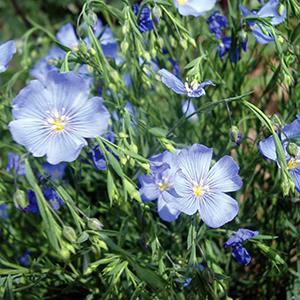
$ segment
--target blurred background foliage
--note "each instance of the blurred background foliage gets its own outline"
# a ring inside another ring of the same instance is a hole
[[[13,200],[17,191],[32,188],[32,180],[38,180],[43,159],[29,159],[35,178],[18,178],[17,182],[13,175],[5,170],[9,150],[26,155],[23,148],[13,143],[6,126],[11,119],[10,102],[29,79],[29,71],[37,60],[45,54],[53,43],[45,31],[37,30],[26,39],[26,33],[37,24],[54,35],[60,27],[69,21],[75,25],[84,3],[92,1],[59,0],[0,0],[0,40],[16,39],[20,48],[8,71],[1,75],[0,132],[1,138],[0,193],[2,202],[9,204],[9,221],[0,225],[0,291],[5,299],[237,299],[300,299],[300,262],[299,253],[300,203],[299,194],[294,193],[284,196],[280,187],[280,178],[276,165],[264,160],[258,153],[257,142],[270,134],[263,123],[238,101],[215,103],[219,100],[251,93],[247,98],[269,116],[277,114],[283,123],[291,122],[300,111],[299,64],[299,18],[295,1],[282,1],[288,9],[288,19],[279,27],[285,39],[280,54],[274,43],[265,46],[257,44],[249,32],[248,52],[242,54],[242,59],[237,63],[230,62],[227,56],[222,62],[215,51],[217,43],[208,30],[205,18],[180,18],[170,1],[157,1],[176,17],[171,18],[164,11],[157,29],[158,33],[147,33],[148,44],[144,44],[140,36],[130,31],[123,35],[121,26],[124,26],[126,1],[107,1],[108,9],[92,4],[86,9],[97,13],[106,24],[110,24],[125,58],[125,65],[119,66],[109,61],[111,67],[119,74],[115,83],[110,72],[108,83],[94,64],[94,74],[103,90],[102,94],[111,112],[115,110],[122,116],[122,121],[113,124],[118,146],[146,158],[167,148],[201,143],[214,148],[216,158],[230,153],[239,163],[244,183],[243,190],[236,194],[241,207],[238,217],[223,229],[209,230],[199,222],[199,217],[182,216],[176,222],[169,224],[160,221],[154,203],[144,204],[139,201],[134,184],[145,162],[116,151],[125,161],[121,168],[131,181],[121,176],[116,166],[110,167],[108,172],[97,172],[88,161],[87,149],[80,159],[69,165],[64,181],[59,184],[46,181],[59,191],[67,205],[59,214],[59,230],[53,229],[62,245],[61,252],[52,248],[45,233],[45,220],[16,210]],[[141,65],[133,46],[139,45],[162,67],[170,68],[169,57],[162,53],[161,40],[168,49],[170,57],[179,63],[182,76],[189,70],[183,68],[196,58],[202,57],[201,63],[190,68],[204,79],[211,79],[216,86],[207,90],[207,95],[193,103],[200,112],[197,124],[188,122],[182,114],[180,97],[164,87],[157,79],[153,71],[149,77],[143,68],[151,71],[148,63]],[[254,260],[248,267],[241,266],[231,259],[230,251],[224,250],[223,244],[231,231],[240,227],[250,228],[270,237],[246,245]],[[241,27],[239,5],[242,1],[232,0],[219,3],[229,20],[229,32],[238,38]],[[231,127],[236,125],[244,136],[239,146],[232,142],[230,135]],[[62,238],[61,231],[64,224],[76,229],[75,240]],[[133,83],[129,89],[120,88],[118,80],[126,73],[130,73]],[[89,228],[88,222],[91,217],[100,219],[104,226],[102,232]],[[128,100],[135,106],[137,123],[132,125],[132,117],[124,108]],[[21,267],[18,260],[28,250],[30,254],[30,267]],[[155,135],[151,129],[158,127],[166,131],[163,137]],[[120,18],[108,12],[111,7],[120,9]],[[258,1],[243,1],[245,5],[259,7]],[[192,278],[191,284],[185,289],[182,284],[186,278]],[[184,26],[178,27],[181,37],[176,33],[174,19]],[[115,88],[115,98],[104,92]],[[121,45],[124,40],[129,43],[127,52]],[[204,265],[204,270],[194,267],[195,262]],[[281,67],[285,61],[289,74]],[[156,1],[147,1],[152,8]],[[277,121],[271,117],[274,126]]]

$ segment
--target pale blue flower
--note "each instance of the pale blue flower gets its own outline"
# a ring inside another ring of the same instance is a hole
[[[13,54],[16,52],[16,48],[15,41],[11,41],[13,40],[9,41],[8,41],[0,45],[0,73],[1,73],[7,70],[8,64],[12,58]]]
[[[242,180],[238,174],[239,168],[236,162],[229,156],[224,156],[210,168],[213,150],[203,145],[196,144],[188,148],[180,151],[177,161],[179,170],[176,174],[174,184],[175,191],[180,196],[173,199],[177,209],[189,215],[193,215],[198,211],[203,222],[210,227],[215,228],[219,227],[232,220],[237,214],[239,209],[237,201],[225,193],[237,191],[242,187]]]
[[[28,86],[23,89],[13,101],[13,115],[15,119],[8,125],[14,140],[18,143],[24,146],[36,157],[47,156],[47,161],[51,164],[57,164],[64,161],[69,162],[74,161],[79,155],[82,149],[87,143],[85,138],[93,138],[106,132],[110,116],[107,110],[103,104],[102,98],[97,97],[88,100],[89,90],[87,82],[77,75],[72,72],[62,74],[52,71],[47,74],[46,82],[35,80],[30,82]]]
[[[161,154],[154,156],[150,158],[151,174],[140,176],[139,179],[141,186],[140,190],[139,190],[142,200],[146,202],[151,201],[157,200],[157,208],[160,218],[164,220],[169,222],[173,221],[177,219],[180,213],[175,207],[173,202],[173,198],[177,196],[173,187],[174,183],[174,176],[177,170],[176,163],[176,154],[166,151]]]
[[[279,135],[284,151],[288,169],[294,181],[296,190],[300,193],[300,115],[298,115],[296,119],[291,123],[283,127],[282,131]],[[259,142],[259,150],[262,155],[269,159],[278,162],[276,148],[273,136],[269,136],[269,137]],[[288,153],[287,148],[288,144],[292,142],[297,145],[297,152],[295,156],[292,156]]]
[[[268,19],[273,26],[277,25],[281,23],[285,20],[286,16],[286,9],[281,9],[280,5],[281,5],[279,0],[271,0],[264,4],[258,12],[254,11],[251,11],[245,7],[241,5],[240,8],[242,13],[244,17],[253,17],[264,18]],[[272,33],[270,28],[261,22],[257,21],[249,21],[248,23],[250,27],[257,42],[261,44],[266,44],[274,41],[274,37]]]
[[[10,152],[8,154],[8,161],[6,169],[7,172],[13,171],[14,174],[20,176],[25,176],[26,173],[25,168],[25,163],[23,159],[22,159],[20,155]]]
[[[183,83],[182,81],[173,74],[165,69],[162,69],[158,71],[158,73],[161,77],[162,82],[168,87],[172,89],[175,93],[183,95],[187,95],[189,97],[200,97],[206,94],[204,88],[209,85],[213,85],[214,84],[210,81],[205,81],[201,83],[194,81],[189,84],[188,82]]]
[[[174,4],[177,8],[180,14],[184,16],[192,16],[197,17],[202,15],[206,12],[210,11],[215,5],[216,4],[216,0],[204,0],[206,1],[198,0],[173,0]]]
[[[185,116],[190,118],[188,119],[191,123],[195,123],[199,120],[198,113],[197,115],[195,107],[192,101],[188,100],[187,100],[182,103],[182,111]],[[188,116],[193,115],[190,117]]]

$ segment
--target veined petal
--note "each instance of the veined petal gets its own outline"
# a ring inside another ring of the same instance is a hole
[[[273,136],[269,136],[269,137],[259,142],[259,143],[258,147],[261,154],[267,158],[272,160],[275,161],[277,160],[276,148]]]
[[[75,31],[74,26],[70,23],[65,24],[67,25],[62,26],[60,30],[57,32],[56,37],[62,44],[72,49],[72,48],[76,47],[79,43],[79,41],[75,33]]]
[[[165,69],[162,69],[158,71],[158,73],[161,77],[162,82],[168,87],[172,89],[175,93],[180,94],[186,94],[187,92],[185,87],[181,80],[179,79],[174,75]]]
[[[13,116],[16,118],[33,118],[43,120],[45,121],[46,116],[46,111],[50,109],[51,105],[48,100],[47,93],[46,89],[40,81],[34,80],[29,83],[29,85],[22,89],[17,96],[13,101]]]
[[[187,149],[183,149],[178,155],[178,159],[179,167],[182,171],[184,175],[190,179],[192,183],[196,181],[199,184],[201,180],[206,179],[210,167],[213,150],[203,145],[198,144],[194,144],[194,145]]]
[[[212,9],[215,5],[216,4],[216,0],[208,0],[204,1],[194,0],[186,0],[184,4],[180,4],[178,0],[174,0],[175,5],[178,9],[179,13],[184,16],[188,16],[189,15],[197,17]]]
[[[285,20],[286,16],[286,10],[285,8],[281,16],[279,13],[278,8],[278,7],[280,4],[279,0],[270,0],[258,11],[257,15],[262,18],[272,17],[271,23],[274,25],[277,25],[281,23]]]
[[[274,37],[273,36],[267,27],[262,24],[259,26],[256,24],[251,27],[252,29],[253,34],[257,42],[261,44],[267,44],[274,41]],[[263,26],[267,33],[263,33],[262,28],[261,30],[260,26]]]
[[[281,138],[282,141],[288,140],[290,138],[294,138],[299,141],[300,141],[300,119],[296,118],[294,121],[289,124],[285,125],[282,131]]]
[[[236,162],[229,156],[223,156],[210,170],[208,176],[207,183],[211,191],[226,192],[231,192],[239,190],[242,186],[242,180],[238,174],[239,168]]]
[[[15,43],[16,42],[11,40],[6,42],[1,45],[0,46],[0,73],[6,71],[9,61],[11,60],[13,55],[16,51],[16,47]]]
[[[203,198],[200,201],[199,208],[200,216],[204,223],[210,227],[214,228],[218,228],[231,221],[237,214],[239,209],[237,201],[231,197],[224,193],[213,193],[209,192],[204,194]]]
[[[72,130],[78,134],[86,138],[92,138],[102,134],[108,129],[108,123],[110,118],[110,114],[106,108],[103,104],[103,99],[99,97],[95,97],[86,101],[85,105],[79,110],[74,114],[71,117],[70,121]]]
[[[75,134],[69,134],[66,132],[54,134],[49,138],[48,143],[46,150],[47,160],[50,164],[57,164],[61,162],[71,162],[75,160],[79,155],[83,147],[87,145],[87,142],[81,137]]]
[[[299,169],[290,170],[290,173],[294,180],[296,190],[300,193],[300,169],[298,168]]]
[[[10,122],[8,127],[13,137],[14,141],[26,147],[28,151],[32,152],[33,155],[37,157],[43,157],[46,153],[50,135],[50,130],[44,127],[43,121],[36,119],[20,119],[16,120]]]
[[[170,203],[166,203],[162,198],[161,195],[158,199],[157,209],[160,217],[163,220],[169,222],[171,222],[177,219],[180,214],[180,211],[175,208],[174,204]]]
[[[159,196],[160,192],[158,187],[157,184],[153,183],[146,183],[142,185],[142,186],[139,190],[140,196],[141,194],[142,201],[146,202],[151,201],[152,201],[156,200]]]

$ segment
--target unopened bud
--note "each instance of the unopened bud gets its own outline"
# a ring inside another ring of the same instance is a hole
[[[129,43],[128,42],[124,40],[125,41],[122,41],[121,45],[121,49],[123,53],[126,53],[129,47]]]
[[[160,17],[161,19],[162,13],[161,8],[159,6],[155,5],[152,11],[154,17],[159,21]]]
[[[77,240],[77,236],[75,231],[72,227],[68,226],[64,226],[63,229],[63,235],[65,239],[72,243],[76,241]]]
[[[98,230],[100,231],[103,227],[103,225],[98,219],[94,218],[90,218],[89,220],[88,218],[88,227],[93,230]]]
[[[27,207],[28,205],[28,201],[25,192],[23,190],[17,189],[13,197],[13,200],[17,208],[23,209]]]
[[[96,52],[97,53],[95,49],[91,47],[89,50],[90,55],[92,56],[96,56]]]
[[[293,157],[297,157],[298,155],[298,145],[292,142],[289,142],[286,149],[289,155],[291,155]]]
[[[183,39],[181,39],[180,42],[181,47],[185,50],[189,49],[188,48],[187,40]]]
[[[282,16],[285,10],[285,6],[282,4],[280,4],[278,8],[278,12],[280,16],[281,15]]]
[[[233,142],[238,145],[240,145],[242,137],[242,136],[241,132],[240,132],[238,127],[234,126],[232,126],[230,133],[230,137],[232,141]]]

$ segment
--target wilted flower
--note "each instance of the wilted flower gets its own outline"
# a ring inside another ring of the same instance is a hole
[[[180,14],[184,16],[193,16],[197,17],[202,15],[206,12],[210,10],[215,6],[216,2],[216,0],[208,0],[204,1],[194,0],[173,0],[174,4],[177,8]]]
[[[138,20],[137,20],[139,31],[142,33],[153,30],[154,26],[153,21],[151,17],[151,12],[150,8],[146,5],[144,5],[141,11],[142,12],[139,12],[140,8],[140,5],[138,4],[134,4],[133,9],[135,15],[138,16]]]
[[[208,22],[210,32],[215,34],[215,36],[219,39],[221,39],[223,30],[226,28],[227,24],[227,20],[226,16],[222,15],[220,15],[220,11],[217,10],[212,13],[207,20],[207,24]]]
[[[242,13],[244,17],[250,17],[261,18],[270,20],[271,25],[277,25],[281,23],[285,20],[286,16],[286,8],[281,9],[281,5],[279,0],[271,0],[263,5],[258,12],[249,10],[245,7],[241,5],[240,8]],[[261,22],[257,21],[249,21],[247,22],[252,30],[254,36],[257,42],[261,44],[266,44],[274,41],[274,37],[272,33],[270,28]]]
[[[43,168],[46,174],[51,177],[52,180],[59,180],[63,178],[65,171],[66,166],[67,168],[67,163],[61,163],[54,165],[51,164],[46,162],[46,163],[43,164]]]
[[[11,152],[9,152],[8,155],[8,161],[6,169],[7,172],[13,171],[14,173],[15,174],[21,176],[25,176],[26,172],[25,169],[25,163],[21,157],[21,156]]]
[[[223,36],[225,37],[222,37],[219,44],[217,48],[217,51],[221,59],[224,59],[225,55],[230,51],[231,45],[232,42],[231,37]]]
[[[71,72],[62,74],[52,71],[47,74],[46,84],[37,80],[31,81],[29,85],[22,90],[13,102],[13,115],[16,119],[10,122],[9,127],[14,140],[18,143],[24,146],[36,157],[47,156],[47,161],[52,164],[57,164],[64,161],[69,162],[74,161],[79,155],[82,149],[87,143],[85,138],[93,138],[104,133],[107,129],[110,116],[100,97],[94,97],[88,100],[89,88],[87,83],[79,76]]]
[[[19,257],[18,258],[17,260],[20,265],[24,267],[28,267],[30,264],[30,254],[28,250],[26,251],[25,251],[23,255]]]
[[[288,169],[291,175],[294,180],[296,190],[300,193],[300,131],[300,115],[298,115],[296,119],[291,123],[286,125],[282,130],[279,136],[282,143],[283,148],[285,152],[285,157],[287,164]],[[269,137],[259,142],[259,150],[262,155],[271,160],[278,162],[276,148],[273,136],[269,136]],[[293,150],[297,150],[293,154],[288,150],[288,146],[291,142],[298,146]]]
[[[8,41],[0,45],[0,73],[1,73],[7,70],[8,64],[12,58],[13,54],[16,52],[16,48],[15,41],[11,41],[13,40],[9,41]]]
[[[103,153],[98,144],[92,150],[90,153],[90,157],[92,161],[95,168],[99,170],[103,171],[107,169],[107,165],[104,154]],[[103,136],[108,140],[113,143],[115,139],[115,136],[113,132],[111,131],[110,131]],[[110,150],[108,149],[107,149],[108,151]]]
[[[175,191],[180,197],[172,199],[177,209],[189,215],[192,215],[199,211],[201,218],[206,225],[213,228],[219,227],[232,220],[238,214],[238,204],[236,200],[225,193],[239,190],[242,185],[242,180],[238,174],[239,168],[236,162],[229,156],[224,156],[215,164],[210,168],[212,157],[213,149],[207,147],[203,145],[195,144],[189,148],[181,150],[177,158],[179,169],[176,174],[174,184]]]
[[[60,196],[57,193],[54,189],[47,187],[46,186],[43,190],[43,194],[45,198],[51,205],[54,210],[58,210],[64,203]]]
[[[157,206],[159,215],[162,219],[169,222],[177,219],[180,213],[174,206],[173,202],[173,198],[177,196],[174,189],[174,176],[177,170],[176,163],[176,154],[166,151],[161,154],[154,156],[149,159],[150,161],[151,174],[140,176],[139,179],[141,186],[140,190],[139,190],[142,200],[146,202],[151,201],[158,200]]]
[[[247,250],[242,246],[243,242],[254,237],[258,235],[259,233],[258,231],[254,231],[247,229],[240,228],[237,232],[233,233],[224,245],[225,248],[231,247],[232,249],[232,255],[236,261],[243,265],[247,265],[251,262],[251,258]]]
[[[158,71],[158,73],[161,77],[162,82],[168,87],[172,89],[175,93],[183,95],[187,95],[189,97],[200,97],[206,94],[204,88],[209,85],[213,85],[214,84],[210,81],[205,81],[201,83],[194,81],[190,84],[187,82],[183,83],[181,80],[171,73],[165,69],[162,69]]]

